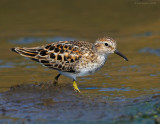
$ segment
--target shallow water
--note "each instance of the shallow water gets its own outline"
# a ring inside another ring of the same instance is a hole
[[[23,2],[18,1],[13,3],[12,2],[2,1],[0,7],[0,44],[0,119],[0,123],[88,123],[117,123],[154,123],[160,115],[159,106],[160,108],[160,101],[159,97],[160,91],[160,31],[160,21],[159,14],[160,10],[159,1],[155,1],[156,4],[150,3],[145,5],[144,1],[133,0],[113,3],[112,1],[103,1],[104,4],[94,1],[90,7],[90,0],[85,3],[72,1],[68,2],[48,1],[47,3],[31,1]],[[10,48],[17,46],[23,46],[28,47],[33,46],[37,46],[61,40],[85,40],[93,43],[99,37],[105,35],[112,37],[117,41],[118,48],[124,55],[128,57],[129,61],[127,62],[117,55],[110,55],[106,63],[102,69],[95,74],[84,77],[80,77],[77,82],[82,94],[74,93],[71,79],[62,76],[59,81],[60,86],[56,88],[50,83],[57,74],[56,70],[50,70],[33,61],[22,57],[10,51]],[[41,83],[46,85],[39,86]]]

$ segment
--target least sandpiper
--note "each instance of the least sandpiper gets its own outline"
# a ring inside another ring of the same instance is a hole
[[[12,52],[13,51],[25,57],[31,58],[31,59],[43,64],[43,65],[48,67],[48,68],[57,70],[59,72],[57,76],[55,77],[54,82],[55,86],[58,82],[58,78],[62,75],[66,76],[72,79],[73,79],[73,85],[74,89],[76,92],[80,92],[76,83],[76,77],[84,76],[87,75],[92,74],[98,70],[104,65],[109,54],[114,53],[122,57],[127,61],[128,61],[127,57],[126,57],[116,49],[117,46],[116,41],[111,38],[107,37],[102,37],[104,38],[99,38],[95,43],[91,43],[83,41],[63,41],[55,42],[41,46],[37,47],[25,48],[27,47],[18,47],[12,48]]]

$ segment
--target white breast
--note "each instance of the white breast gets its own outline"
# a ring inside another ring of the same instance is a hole
[[[79,68],[79,72],[76,76],[78,77],[87,75],[92,74],[97,71],[105,64],[107,57],[106,55],[100,55],[102,56],[97,56],[97,59],[93,61],[89,61],[86,63],[84,63],[86,65],[83,65],[83,63],[83,61],[81,65],[83,66],[80,67]]]

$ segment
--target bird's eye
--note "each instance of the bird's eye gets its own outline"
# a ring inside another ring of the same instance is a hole
[[[108,43],[105,43],[105,46],[108,46]]]

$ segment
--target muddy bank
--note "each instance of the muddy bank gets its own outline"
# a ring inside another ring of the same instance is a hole
[[[150,96],[146,96],[135,98],[126,99],[122,101],[119,101],[115,98],[108,98],[103,96],[79,93],[75,93],[71,85],[66,84],[62,84],[55,86],[50,83],[42,83],[40,84],[28,84],[18,85],[13,87],[8,91],[0,94],[0,123],[8,122],[9,123],[25,123],[29,122],[36,123],[78,123],[90,123],[94,120],[94,123],[105,122],[115,123],[119,122],[123,123],[134,122],[151,122],[153,123],[158,121],[158,116],[160,116],[160,94]]]

